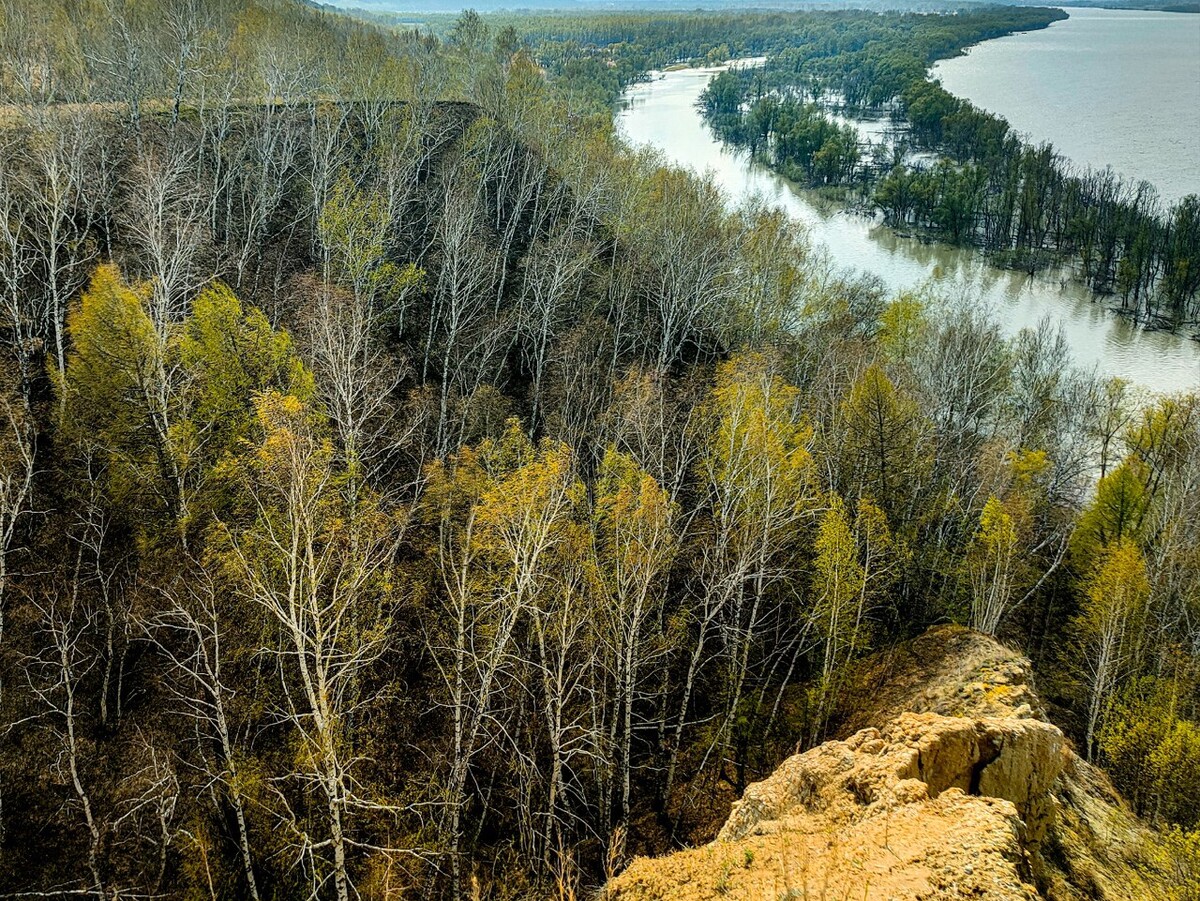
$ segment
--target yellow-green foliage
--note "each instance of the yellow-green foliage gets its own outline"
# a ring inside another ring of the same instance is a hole
[[[827,640],[835,645],[856,640],[859,623],[854,611],[865,586],[865,573],[858,559],[858,550],[843,501],[838,495],[831,495],[828,508],[821,520],[815,544],[816,551],[814,589],[818,600],[818,611]]]
[[[994,635],[1006,610],[1014,597],[1016,558],[1018,548],[1018,531],[1014,516],[1005,502],[994,496],[989,496],[980,515],[979,528],[968,550],[965,561],[971,593],[971,627]]]
[[[1105,764],[1117,785],[1141,815],[1190,828],[1200,827],[1200,813],[1195,802],[1200,796],[1200,726],[1180,715],[1178,708],[1178,686],[1170,680],[1147,677],[1133,682],[1121,692],[1101,733],[1100,744]]]
[[[593,520],[598,578],[609,596],[621,603],[648,591],[651,584],[665,574],[677,550],[674,522],[678,512],[666,492],[627,455],[609,447],[605,454],[596,481]]]
[[[1166,832],[1158,842],[1154,854],[1155,862],[1167,875],[1168,884],[1172,886],[1169,895],[1170,901],[1200,901],[1200,831],[1186,831],[1176,828]]]
[[[301,363],[286,333],[274,330],[258,308],[244,309],[229,287],[217,283],[196,297],[190,315],[181,322],[154,323],[147,310],[148,287],[127,285],[114,265],[99,266],[67,324],[71,347],[64,375],[58,380],[63,412],[62,429],[79,456],[106,473],[109,487],[116,497],[131,497],[142,526],[153,532],[152,517],[164,516],[185,531],[219,500],[208,491],[212,469],[228,454],[240,454],[256,423],[255,402],[264,392],[277,391],[307,402],[313,395],[313,378]]]
[[[273,329],[262,312],[256,308],[245,309],[230,288],[218,282],[197,297],[178,341],[180,360],[190,376],[190,414],[198,433],[197,440],[207,446],[206,459],[215,460],[247,437],[256,417],[253,400],[259,394],[272,389],[306,402],[313,397],[313,379],[296,354],[288,334]]]
[[[1147,487],[1150,479],[1149,469],[1139,457],[1131,455],[1099,482],[1093,502],[1081,515],[1074,539],[1075,549],[1086,558],[1090,558],[1106,543],[1123,539],[1139,540],[1150,503],[1151,497]]]
[[[739,212],[739,257],[745,267],[744,278],[738,280],[739,302],[735,306],[733,329],[745,339],[747,346],[760,346],[766,342],[779,340],[795,325],[801,315],[809,277],[802,265],[807,259],[807,250],[803,239],[783,212],[754,205]]]
[[[400,296],[420,284],[424,273],[414,264],[398,265],[387,259],[389,237],[392,225],[392,216],[383,194],[360,191],[349,177],[343,174],[335,184],[318,220],[318,232],[333,271],[328,274],[332,279],[351,289],[361,302],[379,301],[385,306],[392,304]]]
[[[1150,589],[1145,560],[1137,546],[1130,539],[1118,539],[1106,545],[1099,554],[1091,575],[1086,584],[1082,626],[1097,635],[1113,628],[1132,632],[1144,612]],[[1130,641],[1137,641],[1137,635],[1126,635]]]
[[[729,530],[733,546],[755,545],[766,538],[783,544],[796,538],[794,528],[787,535],[779,533],[813,505],[812,470],[813,460],[808,448],[814,432],[798,415],[798,390],[771,372],[764,358],[748,353],[721,366],[707,406],[706,428],[699,463],[702,474],[717,491],[714,514],[722,528]]]
[[[126,443],[144,424],[150,413],[147,407],[147,395],[161,361],[162,350],[153,325],[145,309],[146,290],[126,285],[115,265],[104,265],[97,269],[83,294],[79,305],[68,316],[68,331],[73,351],[68,360],[64,387],[73,411],[67,422],[102,434],[111,444]]]
[[[899,295],[886,306],[880,316],[880,329],[879,340],[881,348],[891,360],[903,361],[911,358],[930,327],[926,301],[920,295],[910,292],[906,292]]]
[[[906,483],[919,476],[918,470],[921,465],[918,444],[919,409],[913,399],[896,386],[882,366],[873,363],[863,371],[843,400],[840,411],[844,433],[841,450],[844,475],[856,477],[870,496],[891,516]]]
[[[464,447],[445,462],[439,461],[430,467],[426,511],[462,529],[468,552],[480,555],[480,560],[505,560],[527,542],[538,548],[538,554],[558,543],[576,507],[585,497],[582,484],[575,478],[570,449],[556,441],[535,445],[514,418],[500,439],[482,441],[477,448]]]
[[[1101,728],[1106,722],[1114,694],[1123,680],[1136,671],[1145,638],[1144,625],[1150,588],[1144,556],[1132,539],[1120,538],[1103,546],[1097,554],[1090,574],[1084,585],[1082,610],[1074,623],[1080,647],[1078,665],[1087,687],[1088,703],[1086,738],[1088,760],[1092,759]]]
[[[110,488],[119,497],[143,491],[166,494],[168,490],[161,482],[169,480],[173,451],[169,444],[169,431],[175,399],[167,375],[167,350],[146,310],[147,289],[126,284],[115,266],[99,266],[66,323],[72,348],[59,387],[63,413],[62,429],[85,457],[106,466]]]
[[[815,556],[812,590],[816,620],[825,648],[819,703],[824,707],[830,693],[836,691],[844,670],[858,654],[870,647],[874,612],[885,600],[901,569],[909,559],[908,547],[893,535],[883,511],[869,499],[861,498],[852,521],[843,498],[832,492],[827,499],[828,508],[821,519],[814,545]]]

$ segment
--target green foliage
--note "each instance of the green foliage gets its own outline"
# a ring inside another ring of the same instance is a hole
[[[1155,863],[1166,873],[1170,887],[1168,894],[1170,901],[1200,901],[1200,831],[1185,831],[1179,828],[1168,829],[1163,836],[1155,842]]]
[[[146,291],[127,286],[114,266],[102,266],[94,274],[77,307],[68,318],[68,331],[73,349],[61,389],[67,395],[72,413],[66,424],[98,436],[110,447],[129,449],[148,425],[154,413],[147,407],[157,373],[162,369],[164,350],[145,307]]]
[[[1194,801],[1200,791],[1200,726],[1180,715],[1179,686],[1172,680],[1147,676],[1130,682],[1119,694],[1100,737],[1099,745],[1106,764],[1118,787],[1141,815],[1194,830],[1200,821]]]
[[[76,309],[69,315],[67,327],[72,347],[59,387],[63,434],[79,447],[85,460],[93,460],[106,475],[113,495],[134,504],[155,505],[155,497],[175,513],[173,499],[179,452],[172,439],[172,423],[179,406],[179,396],[168,372],[170,350],[147,313],[148,289],[127,286],[115,266],[102,266],[95,272]]]
[[[1093,757],[1100,733],[1107,722],[1115,693],[1124,680],[1137,671],[1144,648],[1144,626],[1150,589],[1145,558],[1135,543],[1128,538],[1120,538],[1103,546],[1097,555],[1088,578],[1083,587],[1082,609],[1074,624],[1082,653],[1077,663],[1088,687],[1088,706],[1086,740],[1088,759]]]
[[[985,504],[980,517],[979,528],[967,557],[967,565],[972,594],[971,627],[994,635],[1015,591],[1013,572],[1018,546],[1017,528],[1011,513],[999,499],[991,495]]]
[[[782,546],[797,539],[789,525],[805,514],[812,503],[812,457],[808,449],[814,432],[797,414],[798,390],[771,372],[765,358],[748,353],[721,365],[708,407],[703,445],[699,461],[701,473],[717,492],[714,515],[729,532],[734,546],[739,549],[766,541]]]
[[[424,275],[414,263],[400,265],[388,259],[388,237],[391,226],[392,212],[388,209],[383,195],[360,190],[344,172],[334,186],[321,211],[318,222],[318,234],[330,261],[332,279],[352,289],[359,301],[365,304],[377,303],[382,310],[392,310],[403,295],[420,285]]]
[[[287,334],[272,329],[260,309],[245,310],[229,288],[219,283],[203,291],[194,301],[192,312],[183,322],[156,328],[145,307],[149,289],[126,286],[115,266],[100,266],[67,324],[72,345],[61,387],[64,414],[63,431],[89,467],[101,462],[113,495],[151,519],[142,523],[150,535],[156,519],[187,534],[219,503],[211,477],[225,456],[241,454],[256,425],[255,399],[264,392],[277,389],[307,400],[314,394],[312,376],[301,363]]]
[[[732,211],[714,183],[619,144],[606,103],[648,64],[768,51],[782,62],[712,82],[713,115],[744,113],[743,136],[816,182],[855,179],[870,165],[810,100],[833,89],[862,104],[896,99],[948,148],[948,162],[920,173],[891,167],[888,208],[970,237],[986,138],[1020,166],[1013,202],[1036,231],[1047,213],[1020,179],[1053,177],[1042,150],[1013,150],[1006,131],[919,82],[930,55],[1058,13],[999,9],[944,18],[853,12],[461,18],[448,47],[431,34],[386,34],[292,3],[173,2],[84,5],[29,15],[31,58],[5,34],[4,86],[16,114],[71,121],[14,141],[3,267],[9,349],[37,362],[54,330],[41,256],[26,257],[40,155],[95,133],[105,139],[70,152],[88,165],[72,216],[88,223],[82,239],[148,280],[134,285],[89,258],[63,276],[69,346],[49,399],[36,378],[0,382],[13,413],[6,458],[28,439],[37,464],[31,501],[0,478],[1,728],[6,832],[0,891],[89,890],[87,798],[106,896],[251,897],[247,864],[265,897],[356,896],[545,895],[554,884],[592,884],[616,864],[626,824],[636,854],[706,829],[714,811],[694,802],[743,786],[829,726],[864,654],[964,611],[968,590],[1004,614],[986,621],[1077,678],[1054,698],[1091,729],[1104,761],[1146,814],[1190,824],[1197,750],[1194,653],[1200,579],[1195,492],[1200,404],[1182,396],[1135,410],[1129,392],[1070,371],[1044,331],[1007,341],[989,317],[914,294],[887,303],[878,284],[832,273],[792,221],[758,201]],[[29,661],[46,657],[47,610],[67,622],[86,670],[31,692]],[[44,702],[77,691],[75,745]],[[372,466],[358,466],[342,425],[367,420]],[[140,206],[164,169],[162,219]],[[196,53],[173,84],[165,48]],[[1191,836],[1170,833],[1173,861],[1191,855]],[[1093,493],[1089,473],[1101,454],[1107,473]],[[123,27],[139,66],[122,65]],[[1071,639],[1068,662],[1046,651]]]
[[[814,562],[814,593],[817,598],[817,615],[829,653],[831,673],[835,662],[843,657],[842,646],[846,647],[845,653],[852,657],[861,639],[860,631],[865,625],[862,620],[864,612],[860,603],[866,587],[866,574],[858,559],[858,548],[843,500],[834,494],[818,528],[814,548],[816,555]]]
[[[1098,483],[1095,498],[1081,516],[1074,540],[1077,551],[1086,559],[1094,555],[1100,547],[1115,541],[1138,541],[1141,537],[1151,499],[1148,489],[1150,474],[1145,464],[1137,456],[1130,456]]]
[[[841,421],[844,437],[840,448],[843,478],[852,479],[855,491],[871,498],[889,515],[894,515],[903,493],[902,486],[917,476],[921,463],[915,454],[918,437],[921,429],[920,412],[913,399],[895,385],[882,366],[872,363],[852,385],[841,404]]]
[[[627,455],[611,447],[605,452],[596,480],[593,518],[599,578],[606,583],[609,593],[620,602],[632,600],[635,595],[648,593],[669,569],[678,547],[674,524],[678,511],[664,490]]]
[[[300,360],[287,333],[275,330],[258,308],[245,309],[230,288],[219,283],[203,291],[193,302],[192,312],[183,325],[178,342],[179,360],[188,373],[192,442],[210,466],[226,454],[240,452],[242,443],[248,439],[258,418],[253,405],[254,397],[272,389],[307,402],[313,397],[313,378]]]

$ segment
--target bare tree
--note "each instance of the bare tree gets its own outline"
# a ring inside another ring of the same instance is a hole
[[[762,359],[750,356],[733,360],[723,368],[709,402],[697,470],[706,488],[706,528],[697,575],[698,602],[693,613],[695,634],[674,731],[663,796],[667,798],[675,780],[680,744],[697,678],[712,656],[711,642],[717,641],[726,667],[721,719],[704,760],[726,741],[757,663],[767,669],[775,655],[768,648],[765,661],[755,660],[769,622],[786,616],[793,595],[786,589],[795,565],[791,554],[814,507],[810,452],[812,432],[798,417],[796,390],[782,381]],[[795,625],[802,628],[804,619],[795,615]]]
[[[500,351],[507,347],[506,336],[498,320],[492,315],[500,264],[496,255],[483,241],[478,204],[473,193],[449,178],[444,188],[444,199],[437,231],[437,273],[432,286],[431,308],[425,341],[422,379],[428,378],[432,367],[437,367],[441,382],[437,449],[441,455],[455,444],[450,419],[452,397],[469,395],[480,385],[486,383]]]
[[[697,345],[700,352],[709,352],[722,340],[723,322],[730,305],[731,255],[726,236],[716,224],[721,220],[723,209],[720,193],[710,182],[695,185],[664,187],[652,202],[655,206],[646,224],[635,226],[642,232],[637,239],[645,256],[646,282],[645,297],[654,333],[646,363],[664,369],[680,359],[689,344]],[[664,173],[662,178],[681,179],[688,176]]]
[[[16,359],[20,376],[20,390],[25,409],[29,411],[40,353],[44,348],[46,335],[42,328],[32,281],[37,262],[27,217],[27,201],[20,193],[18,165],[21,150],[17,141],[10,140],[0,152],[0,289],[5,329],[8,333],[6,343]]]
[[[7,606],[11,573],[10,556],[15,549],[14,544],[19,524],[29,511],[35,472],[35,437],[31,419],[27,412],[17,413],[7,401],[3,405],[11,431],[0,444],[0,650],[4,647]],[[5,835],[5,827],[3,803],[5,786],[0,780],[0,839]],[[5,684],[0,675],[0,702],[5,699]]]
[[[143,624],[146,634],[169,663],[172,678],[169,684],[179,715],[191,721],[199,740],[215,744],[217,751],[216,763],[204,774],[209,784],[220,785],[226,794],[236,822],[243,875],[249,897],[257,901],[259,893],[238,765],[239,750],[229,707],[238,693],[223,673],[223,664],[230,651],[224,638],[225,628],[218,611],[216,589],[210,577],[198,567],[166,592],[170,604],[168,608]],[[203,758],[207,764],[210,758],[206,753]]]
[[[195,90],[200,86],[193,84],[203,75],[202,66],[209,52],[216,24],[213,8],[200,0],[169,0],[163,18],[164,34],[158,49],[159,62],[167,74],[171,100],[171,125],[178,125],[182,107],[190,86]]]
[[[37,320],[44,333],[53,339],[55,363],[60,373],[64,371],[66,354],[64,331],[67,302],[87,279],[89,265],[97,256],[97,247],[89,231],[102,198],[96,193],[97,180],[90,164],[96,138],[94,122],[81,112],[58,114],[31,134],[20,179],[28,203],[29,237],[37,262],[37,277],[43,287]]]
[[[25,672],[33,698],[39,709],[37,718],[44,721],[59,750],[53,765],[54,772],[69,782],[76,806],[86,827],[89,839],[87,861],[91,890],[101,898],[106,897],[106,884],[102,874],[100,856],[103,832],[94,810],[92,797],[82,775],[86,750],[81,731],[82,712],[79,708],[80,685],[96,664],[97,657],[88,646],[88,635],[95,630],[95,614],[84,608],[78,598],[78,576],[70,596],[64,598],[55,593],[32,603],[39,616],[39,634],[44,649],[25,660]]]
[[[101,76],[96,80],[105,92],[103,99],[123,103],[127,109],[130,128],[135,134],[140,130],[144,103],[162,86],[157,77],[160,71],[155,64],[157,52],[151,8],[128,0],[100,0],[103,14],[87,21],[91,33],[84,43],[87,62]]]
[[[616,751],[621,821],[626,824],[630,816],[635,728],[649,726],[642,718],[643,699],[652,694],[643,684],[643,674],[665,664],[672,649],[664,631],[665,579],[678,548],[675,520],[678,514],[668,495],[652,478],[638,469],[629,458],[611,449],[602,462],[596,493],[596,504],[593,516],[595,567],[603,595],[602,615],[597,627],[615,688],[609,744]]]
[[[577,224],[567,223],[546,239],[535,242],[523,261],[525,270],[518,302],[519,313],[518,332],[527,342],[526,354],[529,359],[534,385],[531,420],[535,427],[541,423],[546,374],[553,344],[567,327],[579,310],[578,301],[584,285],[584,278],[596,257],[597,247],[583,241],[584,235],[577,230]]]
[[[479,459],[468,453],[436,468],[430,492],[442,505],[436,512],[439,537],[436,560],[444,591],[445,627],[430,628],[431,655],[447,687],[448,703],[453,720],[452,756],[445,791],[451,873],[456,897],[462,894],[463,818],[474,761],[482,749],[504,738],[498,706],[507,681],[513,678],[519,657],[514,653],[519,624],[537,614],[544,587],[555,584],[555,553],[563,539],[574,485],[569,451],[559,446],[536,452],[515,425],[507,433],[492,471],[479,471]],[[550,664],[548,656],[536,664],[533,671],[553,682],[550,693],[562,697],[556,686],[566,692],[566,675]],[[560,730],[559,764],[563,760]],[[573,644],[574,626],[567,627]],[[551,719],[557,705],[551,700]]]
[[[326,288],[317,286],[311,311],[307,311],[305,345],[310,362],[318,378],[318,390],[338,434],[340,447],[353,480],[374,476],[389,446],[404,438],[395,432],[400,411],[393,392],[412,373],[408,361],[383,344],[383,314],[372,305],[360,303],[353,295],[336,287]]]
[[[583,768],[599,760],[603,746],[602,732],[594,718],[595,711],[586,701],[598,691],[600,651],[596,638],[595,612],[588,592],[585,551],[580,547],[577,555],[569,551],[552,575],[548,573],[528,613],[529,639],[521,642],[525,685],[540,687],[541,730],[524,730],[524,734],[543,734],[549,759],[545,773],[526,767],[526,775],[535,777],[537,782],[522,794],[532,813],[524,818],[537,827],[531,830],[529,853],[534,860],[540,860],[545,876],[573,877],[570,850],[576,845],[587,811]],[[531,761],[537,759],[540,748],[532,744],[521,757]],[[536,804],[536,798],[545,798],[541,807]]]
[[[0,646],[4,641],[5,607],[8,593],[10,573],[10,554],[13,550],[18,527],[23,517],[28,513],[35,473],[35,437],[31,420],[28,416],[15,411],[7,401],[2,404],[8,428],[0,445]]]
[[[261,68],[262,94],[259,104],[236,118],[240,136],[238,157],[226,164],[231,180],[230,205],[226,217],[226,246],[235,266],[237,285],[242,286],[252,263],[258,259],[273,227],[273,220],[283,204],[287,189],[301,162],[301,123],[295,113],[293,104],[305,96],[305,75],[296,59],[286,59],[281,48],[271,48]]]
[[[174,822],[182,787],[170,756],[161,751],[144,735],[140,735],[136,745],[138,756],[147,763],[125,780],[123,787],[130,794],[123,803],[124,810],[113,823],[114,844],[128,843],[135,846],[136,859],[145,860],[144,846],[150,845],[156,858],[154,874],[147,887],[150,894],[159,893],[166,878],[171,844],[179,834],[179,828]]]
[[[180,142],[171,142],[163,146],[139,151],[128,179],[121,219],[133,248],[138,271],[145,274],[151,284],[150,316],[163,339],[169,327],[181,319],[186,311],[186,302],[207,280],[201,258],[208,238],[204,224],[208,207],[205,186],[197,176],[197,153],[193,146]]]

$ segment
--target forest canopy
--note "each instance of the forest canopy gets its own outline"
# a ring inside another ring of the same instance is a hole
[[[838,12],[696,19],[695,32],[630,20],[644,47],[600,53],[621,17],[557,21],[558,37],[465,13],[443,32],[389,30],[283,0],[2,1],[0,231],[0,893],[137,898],[576,898],[622,867],[629,857],[707,839],[738,793],[789,754],[838,732],[858,660],[941,621],[961,622],[1016,643],[1038,663],[1057,719],[1180,848],[1196,845],[1196,738],[1200,692],[1200,398],[1156,396],[1073,367],[1052,324],[1007,337],[987,310],[921,292],[890,298],[876,280],[836,269],[779,210],[751,200],[733,208],[714,183],[619,141],[608,104],[624,82],[663,60],[784,51],[800,34],[910,28],[910,17]],[[999,29],[1046,12],[1003,10]]]

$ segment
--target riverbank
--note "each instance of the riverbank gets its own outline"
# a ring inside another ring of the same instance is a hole
[[[632,144],[654,147],[673,163],[711,176],[734,205],[752,194],[782,208],[805,229],[815,244],[825,247],[836,264],[877,276],[891,292],[928,288],[944,296],[968,298],[991,309],[1010,335],[1047,319],[1060,327],[1076,363],[1163,393],[1197,387],[1200,382],[1200,346],[1184,337],[1161,332],[1147,332],[1112,314],[1105,304],[1095,302],[1090,293],[1053,272],[1032,276],[992,266],[976,251],[903,238],[881,223],[825,205],[777,174],[749,160],[746,154],[721,143],[703,121],[696,104],[708,81],[724,66],[661,73],[628,89],[617,115],[617,129]]]
[[[1001,266],[1030,272],[1061,263],[1095,294],[1120,296],[1120,307],[1139,322],[1183,328],[1200,318],[1200,202],[1184,186],[1195,177],[1192,170],[1167,183],[1181,199],[1168,207],[1148,185],[1098,165],[1076,166],[1040,135],[1036,140],[1013,128],[1006,119],[953,94],[928,75],[928,64],[954,55],[966,43],[940,42],[909,53],[916,71],[900,76],[881,54],[900,51],[900,37],[884,28],[881,47],[868,55],[849,50],[845,64],[863,67],[851,77],[844,69],[826,70],[829,59],[825,46],[809,41],[774,56],[758,72],[726,71],[716,75],[701,95],[704,117],[722,140],[748,150],[756,161],[803,185],[848,188],[900,230],[933,236],[955,246],[972,246],[985,252]],[[1170,127],[1151,121],[1131,130],[1118,113],[1133,97],[1121,97],[1123,76],[1108,88],[1122,99],[1108,116],[1093,116],[1084,86],[1051,104],[1036,104],[1042,117],[1058,115],[1060,109],[1084,106],[1098,136],[1133,130],[1142,142],[1172,135]],[[1038,70],[1037,82],[1046,81],[1073,58],[1055,53],[1039,64],[1019,54],[1012,58],[1016,66]],[[1102,15],[1090,19],[1085,34],[1109,32],[1114,56],[1123,48],[1108,23],[1129,20]],[[1200,133],[1200,59],[1196,59],[1196,128],[1175,128],[1180,144]],[[1147,80],[1157,89],[1194,65],[1189,61],[1166,64],[1166,74]],[[1137,159],[1168,156],[1167,149],[1140,145],[1125,171],[1136,171]],[[984,68],[995,96],[1009,99],[1011,82]],[[1025,30],[1032,41],[1066,18],[1061,14]],[[995,43],[1023,39],[1014,27]],[[1162,27],[1162,18],[1146,15],[1133,19]],[[1125,50],[1125,60],[1148,55]],[[1180,112],[1174,117],[1182,122],[1194,113]],[[1035,93],[1033,82],[1017,94]]]
[[[1044,30],[1002,37],[975,45],[962,55],[935,63],[931,73],[947,91],[1005,119],[1032,142],[1050,141],[1060,153],[1078,167],[1112,168],[1130,181],[1149,180],[1165,203],[1177,202],[1187,194],[1200,192],[1200,18],[1173,13],[1072,7],[1068,19]]]

